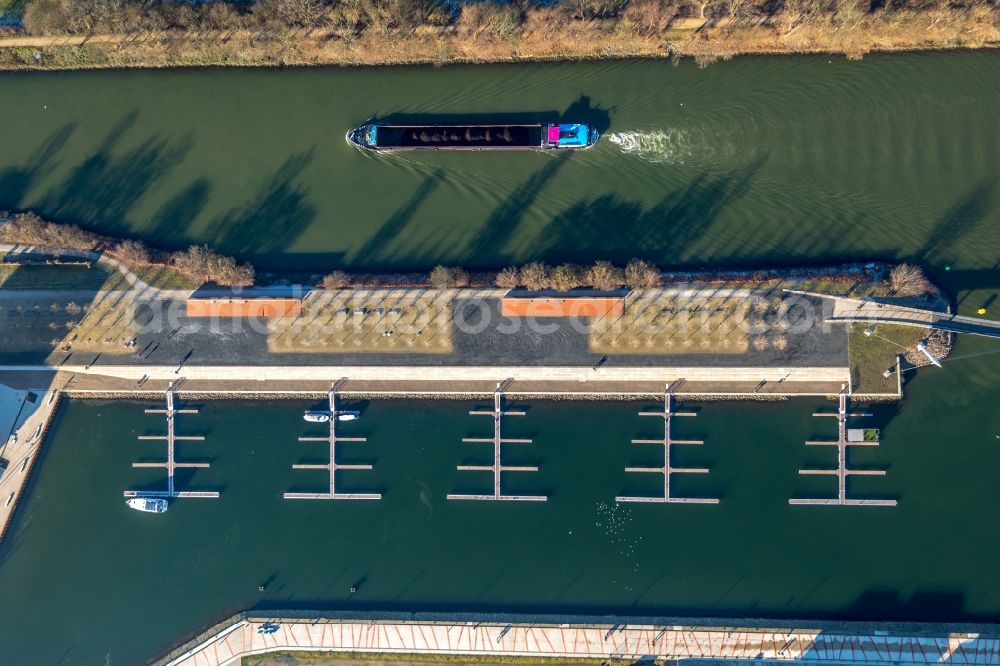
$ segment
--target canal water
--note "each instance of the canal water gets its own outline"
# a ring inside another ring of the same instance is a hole
[[[925,369],[909,382],[904,403],[874,409],[884,444],[851,456],[854,463],[888,470],[850,487],[861,496],[899,498],[898,508],[789,507],[788,498],[835,492],[831,479],[798,477],[799,467],[834,463],[828,450],[804,447],[804,440],[833,436],[832,421],[809,417],[824,401],[695,404],[699,417],[678,421],[679,435],[707,442],[678,452],[680,463],[711,467],[710,475],[678,479],[681,492],[722,499],[718,506],[615,506],[614,495],[655,492],[655,478],[624,474],[625,465],[654,463],[655,449],[631,446],[631,438],[654,436],[656,421],[635,416],[647,403],[531,402],[510,431],[536,443],[510,447],[510,463],[540,465],[538,474],[518,474],[507,489],[551,496],[547,504],[462,504],[445,500],[446,493],[489,490],[489,479],[455,471],[454,465],[488,461],[487,448],[461,443],[461,437],[488,434],[489,422],[466,414],[473,402],[372,401],[351,430],[370,442],[344,446],[344,459],[375,463],[374,471],[344,473],[344,487],[386,495],[376,503],[284,501],[284,491],[318,489],[322,472],[291,471],[292,463],[320,461],[322,445],[299,444],[295,438],[315,431],[300,419],[307,402],[210,402],[180,421],[182,430],[208,439],[181,446],[182,457],[213,463],[183,482],[193,488],[222,490],[220,500],[179,500],[161,517],[127,511],[120,493],[156,479],[129,463],[159,457],[163,447],[135,436],[160,432],[164,423],[134,402],[70,402],[61,408],[24,502],[0,552],[0,639],[4,663],[135,664],[220,618],[242,608],[406,609],[866,619],[1000,621],[1000,476],[1000,343],[964,338],[941,369]],[[1000,52],[954,52],[865,58],[745,58],[699,70],[690,63],[623,62],[505,67],[60,73],[0,76],[6,114],[0,128],[0,204],[172,246],[205,241],[270,268],[425,268],[441,262],[488,266],[534,259],[623,259],[639,254],[671,266],[748,266],[872,258],[917,260],[953,295],[959,312],[1000,309],[1000,161]],[[344,131],[370,115],[435,117],[492,112],[587,120],[605,130],[598,147],[580,154],[368,156],[345,146]]]
[[[461,443],[461,437],[489,435],[489,420],[465,414],[475,401],[378,401],[357,404],[365,415],[344,429],[369,441],[340,446],[343,462],[374,462],[372,472],[341,472],[341,490],[384,493],[377,503],[282,500],[283,491],[322,491],[324,472],[291,470],[293,462],[322,462],[325,445],[297,443],[297,436],[321,432],[300,419],[307,402],[207,402],[199,415],[179,417],[179,431],[207,438],[180,446],[181,459],[211,461],[211,468],[180,479],[187,489],[220,489],[220,499],[180,499],[162,516],[127,510],[120,493],[154,482],[156,473],[130,469],[130,462],[160,457],[162,444],[136,441],[136,435],[162,432],[162,417],[144,414],[139,402],[70,402],[62,407],[19,516],[0,553],[0,634],[7,664],[133,664],[152,656],[240,608],[360,609],[596,613],[738,617],[1000,621],[1000,541],[997,475],[1000,468],[1000,431],[997,344],[968,344],[942,370],[922,371],[902,405],[878,407],[871,424],[882,428],[883,445],[851,455],[852,464],[887,469],[887,476],[850,484],[854,496],[899,498],[898,508],[790,507],[788,498],[835,495],[835,480],[797,475],[800,466],[833,466],[833,451],[803,445],[805,440],[834,436],[834,421],[809,415],[832,404],[803,398],[784,403],[706,403],[689,405],[699,417],[677,420],[676,435],[706,442],[676,451],[675,464],[710,467],[709,475],[675,477],[676,493],[722,499],[719,505],[616,505],[618,494],[656,494],[656,477],[624,473],[625,466],[657,464],[657,448],[633,446],[630,439],[656,437],[658,421],[635,413],[656,403],[529,402],[525,418],[510,419],[510,436],[534,438],[532,445],[510,445],[504,455],[509,464],[539,465],[539,473],[510,474],[505,492],[549,495],[548,503],[463,503],[444,499],[449,492],[489,492],[490,475],[455,471],[457,464],[489,464],[490,446]]]
[[[134,234],[172,248],[203,241],[267,267],[303,270],[428,268],[442,262],[483,268],[536,259],[584,261],[605,258],[622,261],[637,254],[669,266],[783,264],[857,258],[914,259],[933,267],[975,271],[995,267],[999,245],[1000,53],[992,51],[873,56],[856,63],[837,57],[743,58],[698,69],[692,62],[626,61],[536,65],[359,69],[120,71],[0,75],[5,120],[0,127],[0,207],[26,209],[114,234]],[[594,149],[570,155],[545,153],[369,155],[347,146],[345,132],[371,116],[393,119],[495,118],[588,121],[605,134]]]

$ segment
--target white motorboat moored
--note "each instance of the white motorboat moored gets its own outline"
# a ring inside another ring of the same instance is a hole
[[[163,513],[167,511],[168,505],[168,500],[161,498],[153,498],[135,497],[126,499],[127,506],[132,509],[143,512],[158,513]]]

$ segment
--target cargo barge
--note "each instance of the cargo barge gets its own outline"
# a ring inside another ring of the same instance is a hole
[[[361,149],[383,152],[410,150],[552,150],[585,149],[594,145],[599,137],[597,130],[585,124],[491,124],[449,125],[408,125],[367,122],[348,132],[347,137],[348,142]]]

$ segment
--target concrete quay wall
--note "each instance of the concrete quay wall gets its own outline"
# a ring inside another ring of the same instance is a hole
[[[907,631],[905,626],[883,631],[864,624],[843,623],[826,628],[801,628],[804,623],[745,624],[712,626],[632,623],[581,624],[573,622],[551,623],[540,617],[538,622],[514,622],[413,619],[409,620],[339,618],[307,619],[277,615],[266,618],[244,615],[222,625],[210,636],[200,637],[157,663],[166,666],[222,666],[236,664],[245,656],[285,651],[314,651],[532,657],[654,659],[711,659],[852,664],[884,664],[917,665],[943,663],[987,666],[1000,664],[1000,637],[997,633],[948,631],[942,628]],[[269,633],[259,633],[264,626],[274,629]]]

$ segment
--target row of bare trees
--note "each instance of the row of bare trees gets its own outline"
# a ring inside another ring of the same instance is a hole
[[[494,274],[477,274],[475,284],[480,285],[492,283],[498,287],[506,289],[521,287],[534,291],[548,289],[567,291],[581,287],[590,287],[600,290],[613,290],[625,286],[634,289],[654,288],[663,285],[660,271],[651,263],[638,259],[632,259],[624,268],[618,267],[607,261],[598,261],[588,266],[564,264],[553,267],[541,262],[533,262],[520,267],[508,267]],[[434,288],[443,289],[469,287],[474,281],[467,270],[459,267],[436,266],[427,277],[425,282]],[[380,280],[375,276],[362,277],[337,270],[327,275],[321,283],[325,289],[334,290],[362,286],[379,286]],[[386,281],[396,285],[396,279]]]
[[[499,288],[510,288],[523,287],[530,290],[554,289],[560,291],[566,291],[581,287],[589,287],[604,291],[617,289],[626,286],[632,289],[654,288],[662,285],[662,277],[660,271],[650,263],[640,259],[631,259],[624,268],[618,267],[607,261],[598,261],[588,266],[582,266],[566,263],[553,267],[541,262],[533,262],[521,267],[508,267],[498,273],[494,282]]]
[[[199,285],[209,283],[232,287],[252,287],[255,281],[255,270],[251,264],[237,262],[233,257],[222,255],[203,245],[194,245],[185,250],[173,252],[169,254],[152,250],[139,240],[127,239],[113,244],[107,252],[134,270],[155,265],[166,266]]]
[[[12,214],[0,211],[0,243],[35,246],[54,249],[97,250],[105,251],[132,269],[139,269],[154,265],[165,265],[199,284],[210,282],[224,286],[247,287],[254,285],[255,271],[251,265],[238,263],[234,258],[218,254],[206,246],[194,246],[182,251],[168,253],[152,249],[140,241],[132,239],[120,240],[100,235],[71,224],[65,224],[47,221],[30,212]]]
[[[980,6],[996,8],[999,0],[749,0],[562,0],[553,5],[525,0],[488,0],[471,3],[453,3],[442,0],[256,0],[250,3],[213,0],[202,2],[152,2],[148,0],[29,0],[22,20],[32,34],[139,34],[154,31],[194,32],[203,31],[251,31],[263,38],[288,36],[320,28],[346,37],[370,31],[383,36],[407,34],[423,26],[454,26],[462,36],[489,36],[507,39],[522,31],[532,15],[586,22],[612,22],[635,33],[651,36],[662,34],[677,18],[729,19],[748,24],[783,14],[807,21],[845,13],[852,15],[899,11],[961,10]]]
[[[254,268],[202,245],[191,246],[186,250],[168,253],[152,249],[140,241],[132,239],[120,240],[102,236],[74,225],[47,221],[30,212],[12,214],[0,210],[0,243],[83,250],[105,250],[131,268],[141,268],[156,264],[166,265],[200,284],[210,282],[227,286],[250,287],[256,281]],[[608,261],[598,261],[588,266],[565,263],[553,267],[542,262],[534,262],[518,267],[508,267],[491,276],[495,286],[507,289],[521,287],[531,290],[551,289],[565,291],[581,287],[590,287],[600,290],[611,290],[626,286],[631,289],[655,288],[662,285],[662,275],[658,268],[645,260],[633,258],[622,269]],[[932,293],[935,289],[919,267],[909,264],[901,264],[894,267],[889,274],[889,287],[894,295],[908,296]],[[443,289],[469,286],[472,282],[469,273],[461,267],[437,266],[428,274],[427,281],[433,287]],[[322,282],[323,287],[331,290],[359,286],[363,281],[357,276],[338,270],[327,275]]]
[[[204,2],[150,2],[146,0],[32,0],[27,5],[23,18],[24,25],[32,34],[135,34],[153,31],[248,31],[279,34],[317,28],[332,28],[350,32],[371,29],[387,33],[411,31],[421,25],[450,23],[453,14],[444,5],[433,0],[257,0],[253,2],[228,2],[220,0]]]
[[[13,244],[63,248],[82,250],[94,250],[102,240],[100,236],[74,225],[52,223],[44,220],[35,214],[30,212],[13,214],[0,210],[0,242]]]
[[[127,239],[119,242],[110,249],[110,253],[131,268],[140,268],[158,264],[164,264],[198,284],[210,283],[233,287],[251,287],[255,281],[255,269],[250,264],[237,262],[233,257],[221,255],[203,244],[192,246],[185,250],[170,253],[163,257],[161,253],[151,251],[142,241]]]

